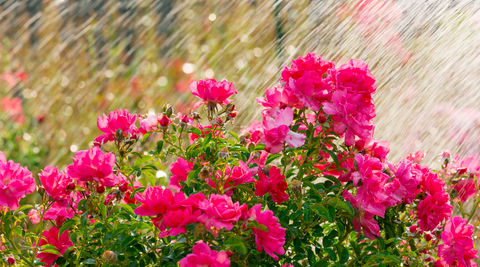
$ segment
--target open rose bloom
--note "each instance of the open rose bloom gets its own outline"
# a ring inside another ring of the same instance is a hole
[[[22,266],[175,266],[188,267],[269,266],[295,267],[300,266],[433,266],[474,267],[478,258],[478,246],[475,242],[480,225],[479,204],[480,161],[471,155],[463,158],[448,151],[441,152],[439,171],[424,164],[428,156],[421,150],[405,155],[392,155],[390,141],[377,139],[374,126],[377,83],[372,69],[362,59],[353,59],[337,65],[311,52],[285,66],[274,87],[264,88],[264,94],[257,98],[259,120],[246,122],[238,118],[248,115],[235,95],[246,89],[226,80],[204,79],[193,81],[194,75],[188,77],[189,82],[178,81],[182,90],[189,87],[191,95],[180,98],[174,107],[183,113],[174,114],[172,105],[164,104],[161,113],[135,114],[119,108],[97,119],[98,135],[92,147],[76,152],[69,166],[33,166],[30,170],[0,152],[0,263]],[[370,6],[388,10],[388,0],[354,0],[359,21],[364,24],[377,14],[363,9]],[[147,110],[159,110],[157,99],[152,99]],[[173,62],[173,67],[181,73],[183,63]]]

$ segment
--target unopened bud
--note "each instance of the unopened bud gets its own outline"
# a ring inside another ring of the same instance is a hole
[[[128,186],[127,182],[125,182],[119,186],[119,190],[122,192],[126,192],[128,190]]]
[[[424,237],[427,242],[431,241],[433,237],[429,233],[425,233],[424,236]]]
[[[159,124],[163,127],[167,127],[170,123],[171,122],[169,118],[167,118],[169,117],[165,115],[159,120]]]
[[[210,172],[208,168],[207,167],[203,167],[200,172],[199,174],[199,178],[204,179],[208,178],[210,174]]]
[[[123,131],[121,129],[117,129],[115,133],[116,137],[117,140],[119,141],[123,141]]]
[[[194,238],[202,237],[206,236],[207,232],[206,228],[203,224],[199,223],[197,223],[195,229],[194,234]]]
[[[272,167],[272,165],[268,164],[270,165],[267,165],[263,166],[261,170],[263,174],[267,175],[268,177],[269,173],[269,172]]]
[[[365,142],[364,140],[358,140],[355,142],[355,146],[358,151],[362,151],[364,150]]]
[[[465,167],[459,167],[461,168],[457,168],[457,171],[458,175],[462,175],[466,173],[467,172],[467,168]]]
[[[102,259],[107,263],[115,263],[117,260],[117,255],[112,251],[105,251],[102,256]]]
[[[416,225],[411,225],[409,229],[411,233],[416,233],[417,231],[418,226]]]
[[[199,113],[195,112],[193,114],[193,119],[196,120],[200,120],[201,118]]]
[[[246,144],[246,137],[244,135],[240,135],[239,138],[239,139],[240,144],[244,144],[242,145]]]
[[[97,193],[101,194],[105,192],[105,187],[102,185],[98,185],[96,188]]]
[[[317,119],[317,121],[321,124],[325,123],[327,120],[327,118],[322,114],[320,114]]]
[[[302,184],[299,180],[293,179],[291,183],[291,189],[294,194],[299,198],[302,196]]]
[[[76,186],[75,187],[75,183],[72,182],[70,183],[66,186],[66,188],[68,191],[72,191],[75,190]]]
[[[166,110],[165,115],[169,118],[172,116],[173,112],[173,107],[169,105],[167,109]]]
[[[42,197],[44,195],[45,191],[44,187],[43,186],[39,186],[41,187],[38,187],[38,192]]]
[[[14,257],[10,256],[11,257],[8,257],[7,261],[8,265],[15,265],[15,261]]]
[[[219,157],[224,159],[229,157],[228,149],[225,147],[221,148],[220,147]]]

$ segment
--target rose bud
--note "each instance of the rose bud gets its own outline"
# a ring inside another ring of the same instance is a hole
[[[97,193],[101,194],[105,192],[105,187],[101,185],[98,185],[96,188]]]
[[[75,183],[71,182],[73,183],[69,183],[66,187],[67,190],[71,191],[75,190],[76,186],[75,187]]]
[[[15,261],[14,257],[8,257],[7,261],[9,265],[15,265]]]
[[[425,233],[424,236],[424,237],[427,242],[431,241],[433,237],[429,233]]]
[[[411,225],[413,226],[409,226],[411,227],[409,228],[411,233],[416,233],[417,231],[418,226],[416,225]]]
[[[317,121],[321,124],[325,123],[327,120],[327,118],[322,114],[320,114],[317,119]]]
[[[124,184],[119,185],[119,187],[118,187],[121,192],[126,192],[128,190],[128,186],[127,182],[122,183]]]
[[[117,260],[117,255],[112,251],[105,251],[102,256],[102,259],[107,263],[115,263]]]

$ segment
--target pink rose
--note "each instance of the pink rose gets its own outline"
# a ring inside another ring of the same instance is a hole
[[[64,173],[58,171],[58,167],[47,166],[39,175],[40,180],[45,189],[45,192],[49,195],[60,204],[64,206],[68,205],[72,191],[67,190],[67,185],[74,181],[74,180]]]
[[[287,183],[285,180],[285,176],[281,175],[281,170],[275,166],[270,168],[268,177],[262,172],[257,172],[260,180],[255,182],[255,196],[262,196],[269,192],[272,197],[273,201],[279,204],[287,200],[288,200],[289,196],[286,192],[287,187]]]
[[[104,134],[94,139],[97,144],[104,143],[114,140],[115,136],[117,130],[121,130],[124,137],[128,137],[129,135],[134,136],[138,133],[138,129],[135,125],[137,115],[131,115],[128,110],[119,109],[109,113],[107,117],[104,113],[102,117],[98,117],[97,122],[98,127]]]
[[[227,99],[227,98],[234,94],[238,94],[233,84],[225,80],[218,83],[215,79],[207,79],[203,80],[195,81],[190,84],[190,90],[193,95],[203,100],[196,103],[193,108],[194,109],[198,108],[201,105],[206,103],[209,107],[209,111],[212,107],[215,108],[217,104],[225,106],[232,101]]]
[[[472,224],[468,224],[467,220],[457,216],[455,216],[448,221],[441,236],[443,243],[438,249],[438,255],[442,264],[448,266],[454,266],[471,267],[476,266],[474,259],[478,259],[478,250],[474,250],[474,244],[472,236],[474,228]]]
[[[178,192],[179,191],[184,187],[179,185],[179,181],[185,182],[187,179],[189,172],[191,172],[193,167],[194,163],[188,161],[184,159],[179,157],[176,162],[172,163],[170,166],[170,170],[172,173],[168,187],[173,190]]]
[[[36,224],[40,222],[40,217],[37,210],[33,209],[31,209],[28,214],[29,219],[30,219],[33,224]]]
[[[276,260],[280,259],[275,253],[279,255],[284,255],[285,251],[283,247],[285,244],[285,229],[281,227],[280,223],[278,223],[278,218],[274,216],[272,210],[266,210],[261,213],[261,204],[257,204],[249,210],[252,215],[252,217],[256,219],[258,223],[263,225],[268,228],[268,232],[256,228],[252,228],[252,231],[255,236],[255,240],[257,247],[257,251],[262,252],[264,248],[266,253],[272,257]]]
[[[183,193],[177,193],[173,194],[171,190],[167,189],[163,190],[161,186],[156,186],[147,188],[143,193],[139,193],[135,194],[135,198],[141,205],[135,209],[135,214],[143,216],[154,216],[162,214],[165,214],[168,208],[174,204],[178,204],[185,200],[185,197]]]
[[[185,258],[181,259],[179,262],[180,267],[202,267],[206,266],[213,267],[226,267],[230,266],[230,261],[226,252],[219,252],[210,249],[208,245],[203,243],[199,243],[193,246],[192,250],[192,254],[188,254]]]
[[[49,231],[43,231],[43,238],[39,240],[38,246],[40,247],[48,244],[56,247],[59,253],[63,254],[68,248],[74,246],[70,239],[67,231],[63,232],[59,237],[59,230],[54,226],[52,226]],[[61,257],[55,254],[49,253],[45,253],[40,251],[36,256],[42,262],[48,264],[45,266],[52,266],[57,258]]]
[[[118,179],[113,172],[113,167],[115,164],[115,155],[112,153],[105,154],[99,147],[94,147],[84,151],[79,151],[75,153],[75,158],[73,158],[73,164],[68,166],[66,169],[67,174],[71,177],[79,181],[84,182],[95,180],[105,187],[113,187],[118,183]]]
[[[197,219],[206,226],[207,230],[212,228],[212,226],[216,228],[224,228],[227,230],[233,229],[233,223],[237,222],[242,214],[240,202],[233,203],[231,198],[225,195],[221,195],[211,194],[209,199],[204,201],[199,204],[199,208],[205,213]]]
[[[27,195],[34,192],[36,188],[36,184],[31,172],[25,167],[21,167],[20,164],[14,162],[11,160],[7,162],[5,161],[0,161],[0,206],[8,207],[12,210],[16,210],[19,206],[19,200]]]

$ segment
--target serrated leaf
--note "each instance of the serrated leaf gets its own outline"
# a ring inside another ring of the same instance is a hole
[[[73,225],[77,221],[73,220],[66,220],[68,221],[64,221],[60,229],[59,230],[59,236],[64,232],[69,229],[69,227]]]
[[[62,256],[58,250],[54,249],[45,249],[47,250],[42,250],[41,253],[47,253],[54,254],[60,256]]]
[[[259,222],[255,220],[250,222],[247,225],[247,227],[253,228],[261,230],[265,232],[269,232],[269,231],[268,227],[262,224],[258,223]]]
[[[155,186],[156,184],[156,176],[150,172],[148,171],[147,171],[143,173],[145,174],[145,175],[149,182],[150,182],[151,186]]]
[[[267,157],[265,165],[269,164],[270,163],[276,159],[280,158],[283,155],[281,154],[272,154]]]
[[[156,153],[159,154],[161,153],[163,146],[164,142],[165,141],[161,140],[157,142],[156,145]]]
[[[94,259],[90,258],[86,260],[83,262],[86,264],[96,264],[96,261]]]
[[[256,145],[254,149],[256,151],[265,150],[265,144],[261,143],[261,144]]]
[[[238,135],[234,133],[229,131],[229,132],[226,133],[230,135],[233,137],[237,140],[238,143],[239,139]]]
[[[339,244],[336,244],[336,247],[339,258],[339,262],[341,263],[345,263],[347,262],[349,258],[349,254],[348,249],[346,249],[343,245]]]
[[[331,181],[340,186],[342,185],[340,181],[338,180],[339,179],[331,175],[323,175],[323,177],[324,177]]]
[[[106,207],[103,203],[99,203],[100,210],[102,215],[102,218],[106,218],[107,216],[107,212]]]
[[[142,139],[142,142],[145,142],[152,133],[153,132],[148,132],[146,133],[145,133]]]
[[[15,215],[16,215],[20,212],[26,209],[32,208],[34,206],[30,205],[23,205],[25,206],[21,206],[15,211]]]
[[[330,150],[325,151],[331,156],[334,161],[337,168],[339,167],[339,160],[337,154]]]
[[[209,143],[212,137],[212,133],[208,133],[205,137],[203,143],[203,147],[206,147]]]
[[[192,127],[189,131],[189,133],[192,133],[198,136],[201,136],[202,134],[201,130],[195,127]]]
[[[122,207],[123,208],[129,213],[132,215],[134,215],[134,211],[128,204],[120,203],[121,204],[117,204],[117,205]]]

